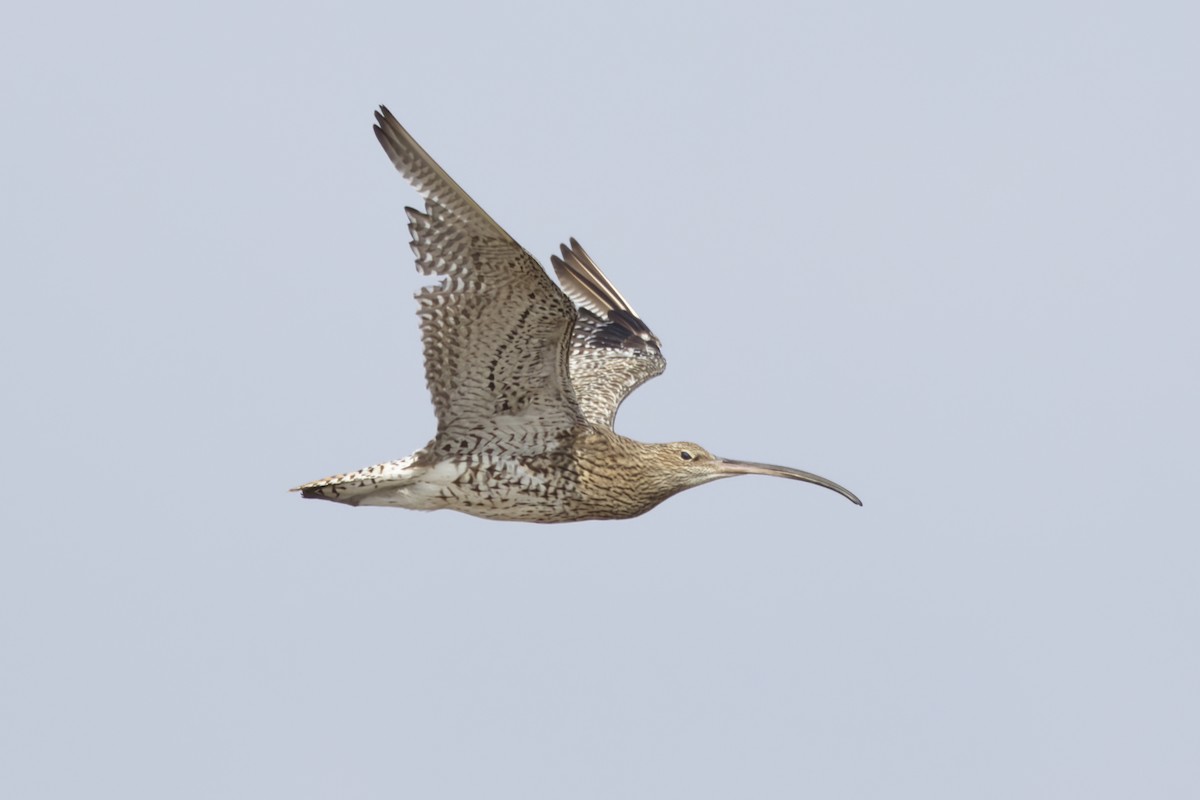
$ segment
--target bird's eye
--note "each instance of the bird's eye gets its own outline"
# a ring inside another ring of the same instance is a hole
[[[693,459],[693,455],[688,451],[685,450],[680,452],[680,456],[682,460],[689,461]]]

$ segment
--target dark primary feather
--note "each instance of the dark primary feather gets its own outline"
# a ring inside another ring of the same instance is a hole
[[[661,351],[661,343],[573,237],[569,246],[561,245],[561,257],[552,255],[551,262],[567,294],[578,307],[578,317],[573,336],[570,360],[570,375],[580,407],[589,421],[612,428],[618,407],[628,394],[649,379],[663,373],[666,363]]]

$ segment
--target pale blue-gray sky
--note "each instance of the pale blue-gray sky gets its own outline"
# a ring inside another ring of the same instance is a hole
[[[5,117],[2,180],[5,368],[0,610],[0,796],[16,798],[533,798],[1088,798],[1200,796],[1200,548],[1196,536],[1200,162],[1198,14],[1188,3],[457,4],[115,3],[10,8],[0,32]],[[618,429],[643,440],[695,439],[719,454],[794,465],[841,481],[865,500],[861,510],[826,490],[772,479],[740,479],[694,490],[631,522],[542,527],[302,501],[285,488],[328,473],[406,455],[433,432],[411,294],[417,287],[401,208],[419,199],[388,164],[369,128],[383,101],[499,222],[541,259],[576,235],[663,339],[671,367],[624,406]]]

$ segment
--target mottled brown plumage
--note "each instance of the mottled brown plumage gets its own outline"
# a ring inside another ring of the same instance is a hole
[[[354,505],[381,505],[427,510],[448,508],[487,518],[544,522],[626,518],[644,513],[675,493],[716,479],[743,474],[764,474],[801,480],[829,488],[862,505],[851,492],[823,478],[800,470],[718,458],[693,443],[643,444],[611,430],[618,407],[630,392],[665,369],[660,342],[574,238],[551,261],[566,293],[553,283],[542,267],[443,171],[383,106],[376,114],[375,135],[399,172],[424,196],[425,211],[406,209],[418,270],[443,279],[417,292],[428,384],[439,426],[432,442],[409,457],[297,486],[302,495]]]

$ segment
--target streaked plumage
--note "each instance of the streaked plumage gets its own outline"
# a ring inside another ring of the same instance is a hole
[[[409,457],[298,486],[304,496],[357,505],[386,505],[425,510],[449,508],[487,518],[550,522],[631,517],[641,514],[681,490],[734,474],[770,474],[825,485],[861,505],[853,494],[823,478],[802,471],[716,458],[694,443],[644,444],[618,435],[611,429],[618,407],[630,392],[665,369],[660,342],[574,238],[551,261],[564,289],[559,289],[537,262],[449,177],[383,106],[376,114],[375,135],[396,168],[425,198],[425,211],[406,209],[418,271],[442,280],[417,292],[428,384],[439,426],[432,442]]]

